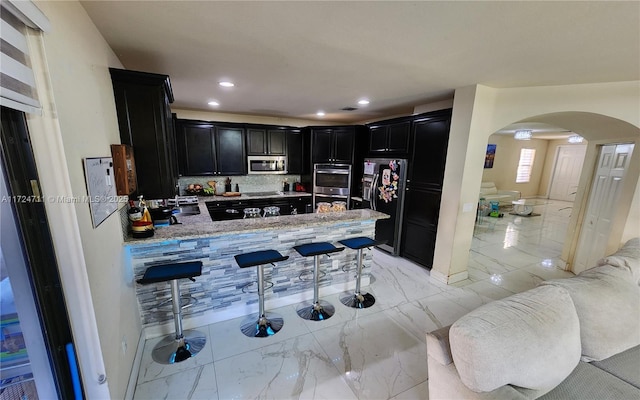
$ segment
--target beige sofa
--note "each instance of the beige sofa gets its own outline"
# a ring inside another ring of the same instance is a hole
[[[488,204],[491,201],[498,201],[500,206],[511,205],[513,201],[519,200],[522,194],[518,191],[498,190],[494,182],[487,181],[481,183],[479,198],[484,198]]]
[[[599,261],[597,266],[574,277],[547,281],[535,288],[482,306],[462,317],[452,325],[427,334],[429,399],[640,399],[640,238],[635,238],[626,243],[618,252]]]

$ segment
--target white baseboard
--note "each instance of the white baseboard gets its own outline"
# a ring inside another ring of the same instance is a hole
[[[447,276],[438,271],[432,269],[430,272],[430,276],[437,281],[448,285],[464,280],[468,278],[468,271],[464,271],[451,275]]]
[[[141,331],[138,342],[132,368],[127,387],[125,394],[124,400],[133,400],[134,395],[137,383],[137,379],[139,374],[140,368],[146,337],[145,329],[144,327]]]

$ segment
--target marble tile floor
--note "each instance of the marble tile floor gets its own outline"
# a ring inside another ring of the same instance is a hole
[[[304,321],[297,316],[294,305],[272,310],[283,315],[285,323],[280,333],[268,338],[247,338],[238,329],[243,318],[224,321],[199,328],[207,337],[207,344],[200,354],[193,358],[172,366],[158,365],[151,360],[151,349],[161,338],[148,339],[145,344],[134,399],[206,399],[210,400],[257,399],[428,399],[428,393],[425,332],[450,324],[471,310],[487,302],[535,287],[542,280],[565,277],[573,275],[557,268],[572,203],[541,200],[533,211],[541,216],[525,217],[509,215],[507,209],[503,218],[486,218],[475,227],[469,263],[469,279],[452,285],[445,285],[430,278],[429,271],[407,260],[374,249],[373,264],[364,272],[371,274],[371,285],[363,289],[375,295],[377,301],[373,307],[362,310],[349,309],[339,302],[339,295],[321,296],[336,307],[336,314],[325,322]]]

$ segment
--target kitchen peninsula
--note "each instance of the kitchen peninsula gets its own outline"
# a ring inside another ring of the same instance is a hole
[[[153,237],[144,239],[127,238],[124,243],[128,267],[133,280],[142,324],[158,334],[171,332],[173,316],[170,307],[158,307],[163,301],[170,298],[170,285],[163,283],[142,286],[135,283],[150,266],[174,262],[203,261],[202,275],[193,282],[186,280],[180,282],[182,294],[191,296],[196,302],[183,310],[186,326],[195,326],[254,313],[256,304],[255,269],[239,269],[233,255],[271,248],[289,256],[288,260],[265,269],[267,280],[274,285],[265,292],[269,309],[311,299],[313,259],[301,257],[292,249],[295,245],[317,241],[325,241],[335,243],[340,240],[358,236],[374,237],[376,220],[389,217],[385,214],[367,209],[325,213],[317,213],[222,221],[211,221],[204,198],[199,198],[200,215],[177,217],[181,224],[157,228]],[[321,270],[326,274],[319,279],[323,295],[354,289],[356,252],[348,250],[321,259]],[[371,251],[366,251],[365,256],[365,267],[371,263]],[[369,281],[365,274],[361,285],[366,286]]]

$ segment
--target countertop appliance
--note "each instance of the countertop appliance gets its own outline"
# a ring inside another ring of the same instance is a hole
[[[287,174],[286,163],[286,157],[282,156],[247,156],[248,168],[248,174]]]
[[[315,209],[318,202],[324,202],[343,201],[349,204],[350,199],[351,181],[351,165],[345,164],[314,164],[313,185],[313,208]]]
[[[407,159],[381,158],[365,159],[363,181],[363,200],[368,203],[370,208],[389,215],[390,219],[381,219],[376,221],[375,239],[387,242],[377,247],[394,255],[399,255],[400,250],[406,183]]]

